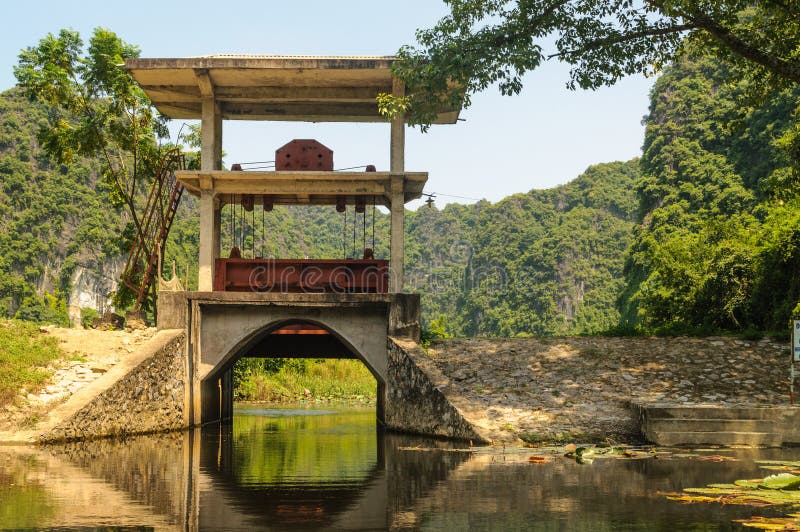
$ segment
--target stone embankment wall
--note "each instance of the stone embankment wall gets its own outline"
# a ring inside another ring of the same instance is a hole
[[[69,400],[52,411],[47,424],[35,439],[41,442],[59,442],[181,429],[185,426],[184,407],[185,403],[186,366],[184,353],[185,335],[181,330],[164,330],[159,333],[133,357],[124,364],[120,364],[101,378],[74,394]]]
[[[404,432],[465,440],[471,440],[475,443],[486,443],[490,440],[478,431],[464,416],[458,407],[458,397],[445,397],[438,387],[445,379],[435,365],[415,342],[389,338],[389,353],[384,418],[387,428]]]
[[[527,339],[458,339],[439,341],[425,352],[414,341],[389,338],[383,414],[388,429],[483,443],[523,439],[549,441],[599,439],[640,439],[641,422],[631,411],[630,403],[687,407],[706,405],[723,408],[787,406],[789,352],[785,343],[772,340],[749,341],[727,337],[703,338],[624,338],[584,337]],[[162,330],[103,375],[75,392],[66,402],[56,407],[31,435],[15,435],[15,441],[64,441],[180,429],[187,425],[185,336],[182,330]]]
[[[731,337],[638,337],[634,338],[577,337],[572,338],[504,339],[455,339],[435,341],[427,353],[429,362],[445,379],[437,385],[446,398],[456,404],[471,424],[494,441],[513,440],[521,436],[531,440],[538,440],[635,439],[642,437],[640,421],[631,415],[630,403],[684,406],[710,405],[728,408],[743,406],[788,406],[789,351],[787,343],[768,339],[752,341]]]

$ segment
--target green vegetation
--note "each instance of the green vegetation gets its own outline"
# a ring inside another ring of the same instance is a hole
[[[663,72],[653,90],[642,159],[595,165],[574,180],[556,188],[516,194],[491,205],[488,201],[406,213],[406,290],[421,293],[425,339],[453,336],[512,336],[617,333],[703,333],[727,331],[756,338],[765,331],[784,331],[800,300],[800,224],[800,153],[797,149],[799,88],[780,84],[769,93],[764,87],[754,92],[753,80],[743,76],[740,63],[726,64],[693,37],[684,46],[685,53]],[[39,103],[25,101],[17,89],[0,96],[0,316],[64,324],[71,279],[78,266],[102,274],[121,258],[134,228],[108,168],[77,157],[90,152],[76,151],[70,165],[58,164],[66,154],[40,150],[38,138],[51,145],[52,113]],[[222,211],[222,255],[236,244],[247,257],[326,258],[361,255],[350,238],[343,239],[344,217],[328,207],[276,207],[274,211],[237,220],[234,236],[228,206]],[[189,265],[189,288],[195,288],[198,241],[197,203],[186,195],[167,243],[164,264],[177,261],[180,276]],[[40,100],[53,88],[52,80],[36,77],[43,44],[66,43],[78,51],[76,36],[68,32],[25,52],[18,73]],[[378,209],[375,215],[375,255],[388,258],[389,217]],[[123,58],[136,52],[109,32],[98,31],[93,38]],[[111,137],[119,153],[135,148]],[[138,100],[130,104],[143,113],[146,104]],[[105,109],[107,120],[116,120],[113,109]],[[84,62],[100,60],[90,55]]]
[[[123,246],[119,236],[123,222],[119,210],[110,207],[110,191],[99,177],[96,167],[86,159],[75,160],[69,165],[56,164],[39,149],[35,132],[46,122],[47,114],[45,107],[27,102],[16,88],[0,94],[0,317],[17,317],[33,321],[63,324],[67,321],[65,300],[70,290],[71,277],[78,267],[100,274],[109,262],[123,255]]]
[[[20,388],[24,387],[30,392],[34,391],[46,381],[50,374],[45,368],[52,361],[60,357],[61,353],[58,347],[57,340],[53,337],[46,337],[41,334],[37,325],[19,320],[0,319],[0,405],[4,405],[15,397]]]
[[[621,275],[636,208],[633,184],[638,174],[636,161],[593,166],[572,182],[550,190],[537,190],[511,196],[495,204],[482,201],[472,206],[450,205],[441,210],[422,208],[408,216],[406,243],[407,288],[421,293],[425,328],[436,332],[436,337],[457,336],[511,336],[596,333],[618,322],[615,299],[622,286]]]
[[[36,135],[42,151],[59,164],[69,165],[78,157],[92,158],[96,162],[104,183],[108,187],[110,204],[124,211],[126,250],[135,236],[145,232],[141,218],[147,193],[163,156],[173,147],[161,142],[168,137],[166,121],[153,107],[145,93],[124,68],[124,59],[139,57],[139,48],[123,41],[114,33],[102,28],[96,28],[86,46],[77,31],[63,29],[58,35],[48,34],[35,46],[27,48],[19,54],[19,64],[13,69],[20,89],[29,100],[47,107],[47,118],[40,126]],[[115,296],[117,304],[130,303],[132,296],[125,285],[121,285]]]
[[[800,254],[797,249],[800,214],[800,174],[793,167],[792,156],[783,149],[782,139],[796,128],[797,118],[792,114],[800,95],[800,89],[776,91],[764,104],[743,100],[749,82],[735,77],[731,70],[708,56],[677,61],[657,82],[653,90],[641,165],[642,175],[636,186],[639,202],[638,221],[625,269],[626,285],[620,300],[623,327],[661,328],[670,331],[733,331],[784,330],[800,297]]]
[[[788,514],[784,517],[765,517],[757,516],[735,521],[747,527],[763,530],[796,530],[800,522],[800,514],[795,513],[800,506],[800,469],[800,462],[765,460],[756,461],[762,468],[778,472],[761,479],[737,480],[730,484],[713,484],[700,488],[685,488],[682,493],[667,494],[668,499],[687,504],[698,503],[716,503],[765,507],[780,507]]]
[[[432,28],[416,32],[419,48],[404,46],[397,54],[405,60],[394,65],[394,72],[404,79],[408,95],[399,99],[383,93],[378,99],[381,111],[388,117],[402,111],[424,130],[431,124],[439,109],[470,104],[470,96],[495,84],[504,95],[519,94],[523,85],[522,76],[551,59],[571,65],[569,88],[592,89],[612,84],[629,74],[654,75],[682,54],[688,45],[734,67],[739,78],[748,80],[748,94],[757,95],[800,83],[800,7],[797,3],[774,0],[755,2],[747,0],[667,0],[636,2],[628,0],[525,0],[509,1],[447,0],[451,11]],[[800,143],[800,135],[794,135],[793,143]]]
[[[93,321],[99,317],[99,313],[94,309],[89,307],[84,307],[86,308],[81,308],[81,324],[84,328],[88,328],[92,325]]]
[[[284,402],[296,402],[300,400],[311,402],[347,402],[374,403],[377,395],[376,388],[376,380],[363,363],[357,360],[335,359],[261,359],[248,358],[238,361],[234,368],[235,397],[239,400],[249,401]]]

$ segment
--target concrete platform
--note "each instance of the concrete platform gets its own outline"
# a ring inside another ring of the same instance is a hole
[[[660,404],[634,404],[632,407],[634,418],[639,421],[642,433],[647,441],[658,445],[675,446],[719,445],[723,446],[738,445],[777,447],[785,445],[800,445],[800,408],[787,406],[735,407],[709,405],[679,406]]]
[[[772,432],[741,432],[731,431],[709,432],[659,432],[650,430],[648,434],[648,440],[663,446],[693,447],[697,446],[710,445],[728,446],[737,445],[772,447],[782,447],[782,434]]]

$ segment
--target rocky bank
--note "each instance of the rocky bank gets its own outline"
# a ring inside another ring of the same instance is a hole
[[[683,405],[757,406],[788,405],[789,349],[786,343],[769,339],[750,341],[730,337],[678,338],[639,337],[635,338],[580,337],[576,338],[509,339],[455,339],[435,341],[427,351],[417,350],[431,393],[442,394],[481,435],[494,442],[518,441],[518,437],[529,441],[632,440],[640,438],[640,428],[631,411],[631,403]],[[0,411],[0,434],[32,429],[56,407],[116,365],[129,363],[154,335],[155,329],[135,331],[102,331],[47,328],[47,333],[57,336],[67,356],[54,365],[52,382],[36,394],[23,391],[17,401]]]
[[[143,344],[152,338],[156,332],[155,328],[134,330],[106,331],[87,329],[75,329],[44,326],[42,332],[57,338],[64,357],[53,362],[49,368],[52,373],[49,383],[35,393],[22,389],[15,401],[0,409],[0,433],[32,428],[53,408],[110,370],[126,357],[130,356]]]
[[[532,339],[455,339],[435,341],[427,353],[444,377],[434,384],[454,403],[468,420],[495,441],[515,440],[518,436],[529,440],[602,439],[608,437],[624,440],[637,438],[639,431],[630,412],[631,402],[685,405],[786,405],[789,401],[789,349],[786,343],[772,340],[748,341],[730,337],[678,338],[641,337],[637,338],[580,337]]]

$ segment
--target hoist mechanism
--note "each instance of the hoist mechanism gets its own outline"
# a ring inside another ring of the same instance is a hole
[[[267,258],[266,213],[272,211],[276,200],[274,194],[231,194],[227,199],[229,210],[228,221],[231,238],[231,247],[227,258],[216,259],[214,290],[227,291],[282,291],[286,292],[327,291],[382,293],[388,291],[388,261],[374,258],[375,238],[376,203],[382,201],[382,195],[373,193],[337,194],[333,196],[316,195],[313,189],[306,191],[298,190],[297,204],[332,204],[341,215],[342,258],[318,259],[291,259]],[[274,168],[275,172],[334,172],[333,151],[316,140],[310,139],[295,139],[278,148],[275,153]],[[262,169],[267,162],[240,163],[231,165],[232,172]],[[263,207],[259,211],[262,219],[260,240],[256,234],[255,206],[260,203]],[[355,167],[364,168],[366,172],[377,172],[374,164]],[[283,204],[291,204],[284,195]],[[367,221],[371,219],[369,232]]]
[[[275,171],[333,171],[333,151],[314,139],[296,139],[289,142],[276,150],[275,159]]]

